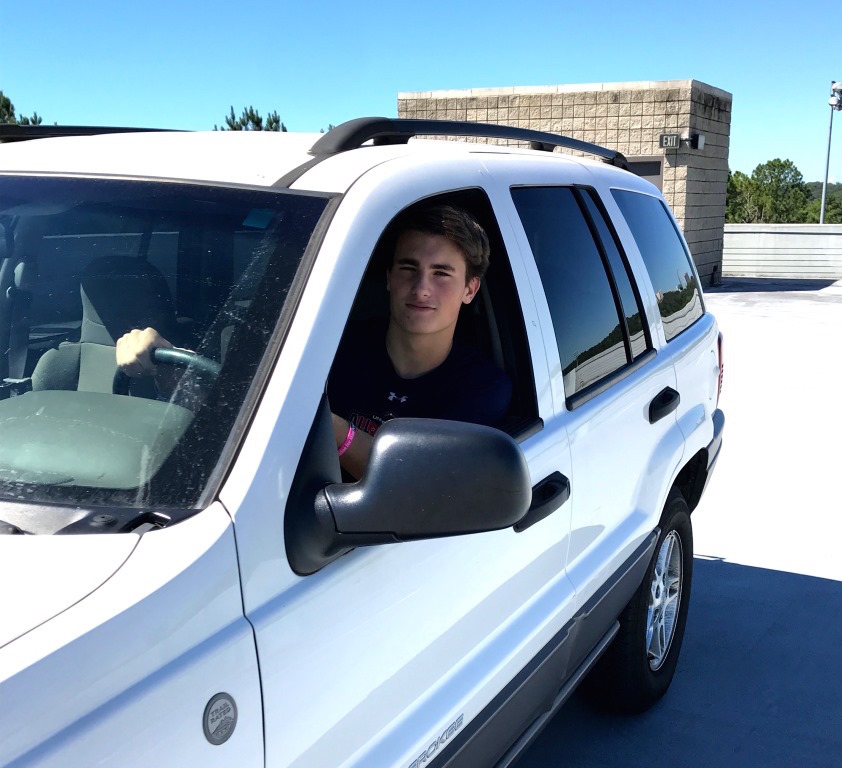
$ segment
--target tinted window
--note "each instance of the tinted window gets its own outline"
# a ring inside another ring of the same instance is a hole
[[[565,395],[569,398],[628,363],[623,331],[608,276],[599,251],[572,189],[560,187],[548,188],[516,188],[511,192],[538,267],[551,312],[564,378]]]
[[[632,287],[631,274],[625,259],[620,253],[615,236],[610,230],[600,209],[594,199],[594,193],[584,190],[582,198],[594,224],[604,248],[619,294],[630,337],[630,342],[633,360],[648,350],[646,328],[644,330],[643,315],[638,297]]]
[[[704,311],[695,271],[673,223],[662,202],[657,198],[639,193],[623,190],[611,191],[627,222],[640,251],[654,288],[667,340],[674,337],[701,317]]]

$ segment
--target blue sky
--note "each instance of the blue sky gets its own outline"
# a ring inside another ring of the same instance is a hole
[[[297,2],[257,0],[186,2],[175,0],[118,1],[0,0],[0,87],[21,113],[39,112],[47,122],[206,129],[221,124],[230,107],[253,106],[263,114],[276,109],[289,130],[312,131],[362,115],[395,116],[398,91],[694,78],[734,94],[730,163],[732,169],[749,173],[757,164],[776,157],[792,159],[808,181],[823,179],[830,112],[827,101],[831,79],[842,80],[839,28],[840,6],[828,0],[747,4],[738,1],[557,3],[543,1],[384,3]],[[836,113],[830,175],[842,182],[842,113]]]

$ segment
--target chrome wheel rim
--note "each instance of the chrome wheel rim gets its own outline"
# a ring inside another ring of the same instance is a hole
[[[674,637],[681,597],[683,557],[681,540],[676,531],[671,531],[664,539],[658,552],[651,583],[646,625],[646,646],[649,665],[651,670],[656,671],[662,666],[668,654]]]

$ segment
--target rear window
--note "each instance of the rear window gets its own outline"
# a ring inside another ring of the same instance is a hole
[[[612,194],[629,226],[645,264],[654,288],[666,338],[670,340],[687,328],[702,316],[704,311],[697,274],[678,232],[663,202],[655,197],[631,191],[614,189]]]
[[[3,384],[0,395],[0,499],[154,508],[196,506],[219,460],[288,297],[295,276],[328,198],[309,194],[142,181],[0,176],[0,347]],[[172,366],[174,387],[165,393],[152,379],[125,381],[129,394],[115,394],[115,342],[128,331],[153,327],[174,345],[197,353],[197,364]]]

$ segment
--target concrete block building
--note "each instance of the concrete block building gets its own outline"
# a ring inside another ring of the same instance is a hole
[[[732,94],[695,80],[679,80],[473,89],[398,93],[398,117],[460,120],[503,124],[557,133],[619,150],[629,159],[633,171],[650,180],[662,190],[684,232],[703,283],[715,282],[721,274],[728,170],[728,157]]]

